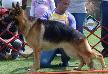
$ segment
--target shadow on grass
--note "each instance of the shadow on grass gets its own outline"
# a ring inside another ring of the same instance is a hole
[[[20,56],[20,57],[15,60],[18,61],[22,61],[20,60],[25,61],[32,61],[33,60],[33,56],[30,56],[27,58]]]

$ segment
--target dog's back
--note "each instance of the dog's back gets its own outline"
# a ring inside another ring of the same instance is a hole
[[[49,41],[52,42],[58,43],[64,41],[64,42],[69,41],[67,42],[72,41],[75,42],[72,40],[79,40],[85,38],[85,36],[78,31],[69,26],[66,26],[66,25],[62,23],[57,21],[47,20],[43,20],[40,22],[44,25],[45,29],[44,38],[43,36],[44,39]]]

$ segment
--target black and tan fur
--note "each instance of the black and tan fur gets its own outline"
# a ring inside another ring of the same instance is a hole
[[[90,69],[94,69],[93,64],[93,59],[98,59],[102,66],[102,70],[103,69],[106,67],[105,64],[103,57],[100,53],[94,50],[92,50],[85,36],[84,36],[79,32],[78,31],[71,28],[59,22],[55,21],[43,20],[39,19],[35,20],[35,22],[34,23],[30,23],[30,22],[27,18],[24,11],[17,6],[19,5],[15,6],[17,7],[13,6],[14,7],[14,11],[18,11],[17,10],[15,10],[19,8],[20,12],[20,14],[15,17],[18,19],[19,23],[18,28],[19,26],[20,31],[24,34],[26,38],[28,43],[31,45],[34,50],[34,65],[35,69],[39,69],[40,65],[39,63],[40,61],[40,52],[42,48],[63,48],[66,53],[71,57],[73,57],[74,56],[79,58],[80,62],[80,64],[78,68],[77,69],[77,70],[81,70],[81,68],[85,65],[87,65]]]

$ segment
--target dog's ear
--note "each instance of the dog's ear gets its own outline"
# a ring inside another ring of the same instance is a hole
[[[13,1],[12,4],[12,8],[15,8],[15,5]]]
[[[15,5],[14,2],[12,2],[12,14],[16,16],[20,15],[23,9],[20,7],[20,6],[18,1]]]

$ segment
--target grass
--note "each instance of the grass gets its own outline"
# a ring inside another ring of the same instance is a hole
[[[0,74],[25,74],[28,69],[30,68],[33,63],[32,60],[33,62],[33,58],[31,57],[27,58],[29,59],[25,59],[21,57],[17,59],[12,61],[13,60],[4,61],[0,61]],[[69,66],[67,67],[60,67],[46,68],[39,69],[37,72],[62,72],[67,70],[71,70],[77,66],[78,66],[79,62],[77,59],[74,58],[69,61]],[[52,64],[59,64],[60,62],[60,58],[58,58],[56,57],[52,62]],[[100,69],[101,67],[100,63],[96,60],[94,61],[95,63],[95,67],[96,69]],[[105,58],[105,61],[108,67],[108,58]],[[82,70],[85,70],[89,68],[86,66],[82,68],[84,69]]]
[[[31,68],[29,67],[33,64],[32,59],[34,58],[30,57],[27,59],[26,59],[22,57],[21,57],[19,58],[15,60],[14,60],[0,61],[0,74],[24,74],[26,72],[28,68]]]
[[[33,58],[31,55],[28,59],[22,58],[24,57],[19,57],[18,59],[14,60],[9,60],[5,61],[7,60],[1,61],[0,62],[0,74],[25,74],[27,70],[28,69],[32,66],[33,62]],[[64,67],[60,68],[60,67],[46,68],[39,69],[38,72],[42,72],[57,71],[71,70],[76,66],[78,66],[79,62],[77,59],[73,58],[69,61],[69,67]],[[98,38],[97,38],[93,35],[91,35],[88,39],[89,42],[92,46],[96,44],[99,40]],[[59,64],[61,60],[60,60],[59,56],[58,58],[56,57],[55,57],[53,62],[52,60],[52,64]],[[102,68],[101,67],[97,60],[93,61],[95,62],[95,67],[98,69]],[[95,47],[95,48],[100,51],[103,49],[103,48],[100,43]],[[100,29],[99,29],[94,33],[100,37],[101,33],[100,35]],[[89,35],[89,32],[85,31],[84,32],[84,33],[86,36]],[[108,58],[105,58],[105,61],[108,66]],[[88,68],[86,66],[82,68],[84,69],[84,70]],[[29,49],[28,47],[27,49]]]

